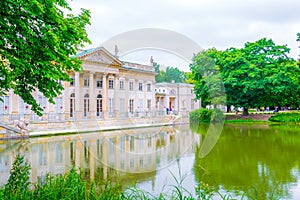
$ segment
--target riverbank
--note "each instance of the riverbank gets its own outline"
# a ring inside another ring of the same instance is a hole
[[[143,118],[115,119],[113,118],[109,120],[93,119],[70,120],[49,122],[45,121],[30,123],[28,127],[29,131],[28,133],[20,134],[0,127],[0,139],[14,139],[28,137],[38,137],[60,135],[95,132],[121,130],[132,129],[147,128],[172,125],[185,124],[189,123],[189,119],[188,116],[180,116],[169,115],[165,116]]]
[[[237,122],[268,122],[270,117],[274,115],[275,114],[264,114],[258,113],[260,114],[250,114],[246,116],[240,114],[236,115],[224,115],[226,116],[225,120],[227,120],[224,122],[230,122],[228,123]]]
[[[240,114],[236,115],[230,114],[225,114],[226,118],[225,118],[227,123],[240,122],[250,122],[248,123],[255,122],[261,122],[280,123],[295,124],[299,124],[300,122],[300,112],[298,111],[284,111],[286,112],[272,113],[252,113],[246,116],[244,116]]]

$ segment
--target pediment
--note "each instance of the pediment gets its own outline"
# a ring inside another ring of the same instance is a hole
[[[122,65],[122,62],[120,61],[115,57],[111,54],[105,49],[102,47],[94,49],[90,50],[87,50],[79,53],[78,58],[83,61],[87,61],[101,63],[109,65],[113,64],[116,65]]]

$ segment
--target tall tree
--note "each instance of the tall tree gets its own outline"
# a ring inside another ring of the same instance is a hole
[[[219,60],[219,65],[226,89],[228,100],[233,105],[244,108],[244,115],[248,115],[248,108],[252,107],[267,106],[287,106],[294,94],[296,86],[299,82],[299,77],[297,77],[299,73],[299,67],[297,67],[296,62],[288,56],[290,49],[285,45],[277,45],[270,39],[263,38],[255,42],[247,42],[243,48],[239,49],[235,48],[231,48],[223,52]]]
[[[175,81],[175,83],[181,83],[185,82],[185,76],[184,72],[180,71],[177,67],[167,67],[166,70],[166,80],[164,81],[169,82]]]
[[[166,75],[165,71],[161,70],[160,69],[160,65],[158,63],[154,62],[153,65],[155,69],[155,71],[157,74],[155,77],[155,79],[157,83],[164,82],[165,82],[166,76]]]
[[[153,65],[157,74],[155,78],[157,83],[163,82],[167,82],[172,83],[170,82],[174,81],[177,83],[181,83],[185,82],[186,78],[185,74],[182,70],[181,72],[177,67],[168,67],[167,66],[166,71],[160,69],[160,65],[158,63],[154,62]]]
[[[244,107],[244,115],[248,115],[248,109],[252,107],[267,106],[287,106],[293,104],[297,104],[297,94],[299,94],[299,76],[300,70],[297,62],[288,56],[289,50],[286,45],[277,45],[271,40],[269,40],[264,38],[255,42],[247,42],[243,48],[231,48],[221,51],[209,50],[204,57],[199,53],[196,57],[196,59],[193,64],[193,69],[195,72],[196,86],[199,85],[200,91],[196,90],[198,97],[201,97],[202,92],[205,84],[208,82],[202,74],[197,72],[198,69],[207,70],[211,66],[207,65],[213,61],[220,73],[224,84],[227,97],[227,105],[233,105],[236,107]],[[213,59],[207,61],[207,57]]]
[[[205,51],[202,51],[193,58],[193,63],[189,66],[192,72],[192,76],[194,80],[195,87],[194,88],[196,96],[199,100],[201,97],[201,103],[203,107],[210,104],[215,105],[225,105],[226,101],[225,91],[221,76],[216,62],[216,58],[219,53],[216,49],[212,48]]]
[[[79,71],[81,68],[81,63],[77,58],[70,56],[75,54],[80,46],[90,42],[87,36],[85,29],[86,25],[89,24],[90,14],[88,10],[82,9],[79,15],[68,14],[64,13],[72,11],[66,0],[31,1],[21,0],[2,0],[0,3],[0,33],[1,37],[0,44],[0,95],[4,95],[11,89],[18,95],[28,104],[32,105],[32,110],[40,115],[42,110],[32,95],[32,91],[39,90],[44,96],[48,98],[49,102],[54,103],[54,98],[62,92],[63,86],[59,84],[59,81],[71,81],[67,72],[72,70]]]

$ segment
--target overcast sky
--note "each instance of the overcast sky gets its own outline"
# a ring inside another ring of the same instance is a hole
[[[87,48],[101,46],[106,41],[119,34],[137,29],[148,28],[157,28],[170,30],[183,35],[189,38],[205,49],[215,47],[220,50],[232,47],[242,47],[248,40],[253,42],[264,37],[273,39],[276,44],[287,44],[291,51],[290,56],[296,59],[299,59],[300,50],[298,47],[300,43],[296,41],[297,37],[296,35],[300,30],[300,1],[296,0],[253,0],[249,1],[237,0],[150,0],[146,1],[142,0],[125,0],[121,1],[111,0],[73,0],[70,4],[76,14],[80,8],[85,8],[91,10],[91,25],[87,27],[89,37],[93,44],[85,47]],[[188,64],[178,57],[164,52],[149,50],[145,50],[129,54],[119,59],[128,60],[135,62],[148,63],[151,55],[159,64],[176,66],[186,71],[188,68]],[[122,50],[122,45],[117,47]]]

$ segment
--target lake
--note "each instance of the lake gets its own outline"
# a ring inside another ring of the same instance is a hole
[[[73,165],[81,168],[85,177],[96,181],[107,180],[117,181],[128,187],[134,185],[152,194],[167,193],[172,189],[172,185],[177,185],[177,181],[182,181],[182,185],[194,196],[195,187],[199,182],[203,182],[216,189],[223,195],[230,195],[237,198],[244,196],[250,199],[300,199],[300,126],[271,125],[257,123],[253,124],[225,124],[220,135],[211,138],[207,132],[208,126],[204,125],[190,127],[187,125],[158,127],[112,131],[26,139],[22,140],[0,140],[0,184],[4,186],[9,176],[9,171],[14,158],[18,154],[22,154],[31,165],[31,175],[30,179],[32,182],[43,181],[47,173],[63,174]],[[208,140],[210,146],[203,157],[203,147]]]

